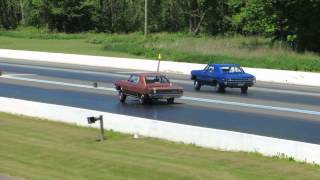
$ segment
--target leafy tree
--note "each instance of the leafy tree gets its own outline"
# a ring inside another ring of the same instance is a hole
[[[143,2],[145,1],[139,0],[100,0],[100,9],[98,14],[98,18],[100,23],[98,26],[99,31],[106,32],[126,32],[126,33],[140,30],[142,28],[143,20]]]
[[[42,0],[40,7],[40,14],[48,24],[48,28],[52,31],[56,30],[65,32],[69,33],[85,31],[93,29],[92,12],[94,12],[95,8],[94,4],[90,1],[82,0]]]
[[[320,0],[148,0],[148,29],[152,32],[158,32],[167,31],[171,32],[184,31],[196,35],[200,33],[205,33],[212,35],[231,33],[239,33],[245,35],[260,35],[272,37],[274,41],[282,41],[287,43],[295,49],[299,51],[303,51],[307,50],[320,52]],[[35,26],[47,26],[51,31],[68,32],[66,33],[81,32],[91,30],[95,30],[99,32],[118,33],[126,33],[139,31],[143,31],[144,21],[144,4],[145,0],[0,0],[0,28],[11,29],[16,28],[19,24],[23,24]]]
[[[278,0],[274,3],[274,8],[277,5],[282,5],[283,9],[276,12],[277,18],[276,24],[279,24],[275,36],[280,39],[291,43],[297,50],[302,51],[308,50],[312,51],[316,51],[320,52],[320,17],[320,0],[294,0],[290,1]]]
[[[21,18],[21,14],[19,1],[13,0],[0,0],[0,28],[11,29],[12,29],[16,28]]]

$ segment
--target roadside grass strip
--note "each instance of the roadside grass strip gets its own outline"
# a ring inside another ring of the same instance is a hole
[[[160,52],[164,60],[205,64],[208,63],[236,63],[246,67],[301,71],[305,71],[320,72],[320,56],[314,53],[308,52],[302,54],[293,51],[280,45],[273,44],[270,38],[257,37],[253,36],[212,37],[208,36],[198,37],[192,37],[177,33],[156,33],[150,34],[146,40],[142,33],[122,34],[110,34],[96,33],[74,34],[52,33],[45,33],[38,29],[20,28],[22,29],[9,31],[0,30],[0,48],[9,49],[65,53],[91,55],[117,57],[156,59]]]
[[[191,145],[180,144],[158,139],[142,137],[135,139],[130,135],[110,131],[106,132],[106,141],[102,143],[97,141],[99,129],[80,127],[36,118],[0,113],[0,175],[27,179],[112,179],[232,179],[320,179],[320,166],[295,162],[292,158],[265,157],[255,153],[233,152],[226,152],[202,148]]]

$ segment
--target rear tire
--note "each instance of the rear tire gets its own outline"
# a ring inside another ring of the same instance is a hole
[[[248,90],[248,86],[245,86],[241,87],[241,93],[246,94]]]
[[[201,85],[198,80],[194,80],[194,89],[197,91],[199,91],[201,87]]]
[[[170,104],[174,104],[174,98],[169,98],[168,100],[167,98],[167,103]]]
[[[226,88],[224,84],[220,83],[217,83],[217,88],[218,92],[225,92],[225,88]]]
[[[121,91],[119,91],[119,99],[121,103],[125,103],[127,95],[126,95]]]

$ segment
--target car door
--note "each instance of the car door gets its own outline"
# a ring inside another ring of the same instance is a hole
[[[127,83],[125,83],[125,87],[124,85],[123,89],[126,94],[133,95],[133,92],[132,94],[133,86],[132,88],[134,80],[136,75],[131,75],[127,81]]]
[[[211,65],[207,65],[203,70],[199,71],[197,78],[199,80],[203,83],[206,82],[207,76],[207,71],[210,66]]]
[[[127,88],[126,87],[127,92],[125,93],[135,96],[139,95],[138,94],[139,88],[138,90],[139,86],[139,79],[140,79],[138,75],[131,75],[131,76],[128,81]]]
[[[201,80],[206,84],[212,84],[213,80],[214,70],[214,66],[208,66],[207,68],[203,70]]]

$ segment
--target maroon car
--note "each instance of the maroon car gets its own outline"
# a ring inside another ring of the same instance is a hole
[[[115,86],[119,93],[119,98],[121,102],[125,102],[127,96],[132,96],[138,98],[140,103],[143,104],[150,100],[157,99],[166,99],[169,105],[170,104],[174,103],[174,99],[183,96],[183,88],[172,84],[167,77],[161,74],[157,73],[141,73],[137,74],[132,74],[128,80],[120,80],[115,82]]]

